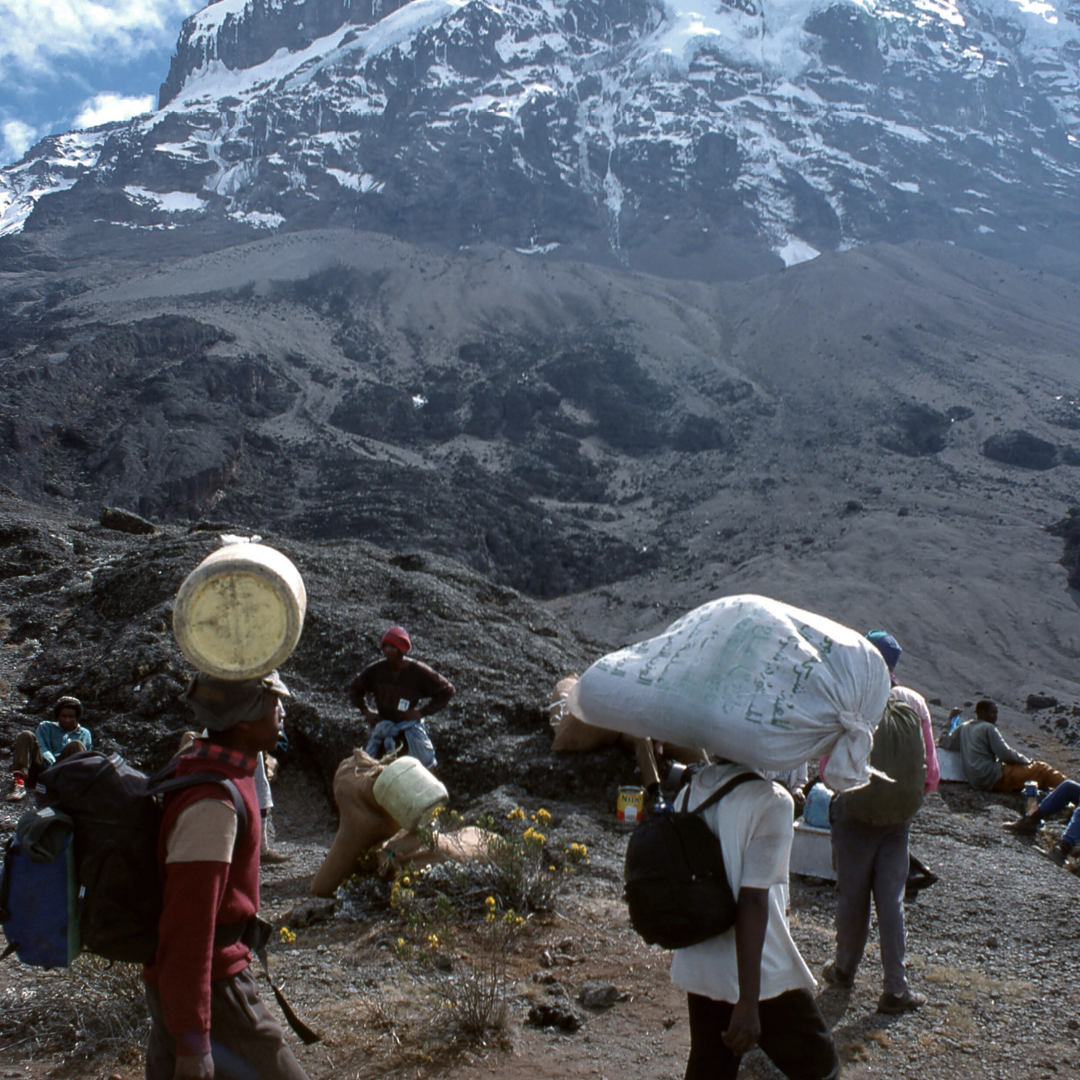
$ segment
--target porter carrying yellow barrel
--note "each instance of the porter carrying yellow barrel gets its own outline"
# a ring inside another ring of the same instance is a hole
[[[176,597],[173,616],[173,633],[182,652],[198,670],[223,679],[242,680],[261,677],[284,663],[297,645],[301,632],[306,608],[306,592],[298,569],[284,554],[256,542],[228,544],[207,556],[184,581]]]

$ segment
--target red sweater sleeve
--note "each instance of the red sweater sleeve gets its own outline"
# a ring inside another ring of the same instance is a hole
[[[194,1055],[210,1053],[210,984],[216,916],[224,894],[230,864],[218,862],[172,863],[166,867],[164,906],[159,926],[159,943],[156,960],[158,983],[166,1027],[177,1040],[177,1053]]]

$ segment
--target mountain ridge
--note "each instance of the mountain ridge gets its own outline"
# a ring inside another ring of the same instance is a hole
[[[702,13],[648,0],[523,0],[497,5],[477,0],[415,0],[407,5],[345,7],[339,0],[220,0],[185,21],[157,113],[121,125],[49,138],[0,175],[0,235],[62,228],[86,244],[124,230],[190,230],[210,250],[216,232],[349,226],[453,250],[482,239],[545,258],[572,258],[670,276],[717,280],[762,274],[825,252],[878,241],[948,240],[1010,260],[1074,275],[1080,228],[1073,191],[1080,172],[1080,19],[1076,3],[1035,8],[978,0],[929,9],[911,2],[887,8],[849,3],[713,4]]]

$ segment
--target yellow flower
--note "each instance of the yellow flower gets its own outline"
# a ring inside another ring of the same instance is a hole
[[[523,820],[525,817],[525,813],[523,809],[519,808],[515,808],[507,813],[507,820]]]
[[[280,939],[285,944],[291,944],[297,940],[297,934],[288,928],[283,926],[280,930]]]
[[[535,817],[538,823],[545,825],[551,821],[552,815],[545,808],[540,808],[536,813]]]
[[[488,896],[485,900],[485,905],[490,908],[494,908],[496,904],[495,898],[492,896]]]
[[[397,939],[397,945],[399,948],[405,946],[405,940],[402,936]]]
[[[436,948],[439,944],[439,939],[437,934],[430,934],[427,939],[428,946],[432,948]]]

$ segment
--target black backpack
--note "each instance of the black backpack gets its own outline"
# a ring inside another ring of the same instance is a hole
[[[82,947],[108,960],[151,964],[155,957],[162,896],[157,860],[158,835],[162,817],[161,795],[169,791],[206,783],[220,784],[230,795],[238,816],[237,842],[247,833],[247,809],[236,785],[219,773],[205,772],[175,777],[176,759],[151,779],[126,763],[119,755],[87,750],[63,759],[39,775],[35,794],[41,809],[32,813],[61,812],[73,821],[74,864],[78,891],[77,913]],[[5,874],[34,873],[34,864],[29,859],[5,868]],[[18,948],[18,942],[9,942],[8,952]]]
[[[629,840],[626,857],[624,894],[633,928],[648,943],[671,949],[685,948],[726,932],[735,922],[736,900],[727,878],[720,841],[700,815],[738,785],[763,777],[748,771],[731,778],[692,812],[686,812],[691,786],[685,788],[681,810],[655,813],[637,825]]]

